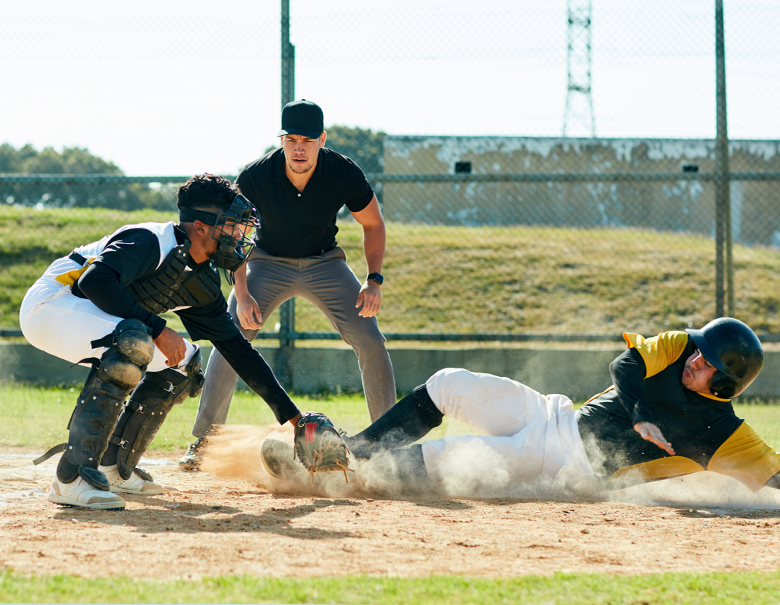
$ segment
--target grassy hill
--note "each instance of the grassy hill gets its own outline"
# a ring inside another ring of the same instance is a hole
[[[714,243],[701,236],[626,229],[570,229],[527,227],[454,227],[389,224],[380,325],[385,332],[532,333],[618,333],[629,330],[647,334],[706,323],[714,314]],[[7,207],[0,210],[0,327],[18,327],[18,308],[27,288],[40,276],[51,261],[70,252],[76,245],[93,241],[126,223],[175,220],[173,213],[145,212],[127,213],[100,209],[36,210]],[[761,332],[780,332],[778,280],[780,273],[780,250],[734,246],[736,315]],[[359,225],[343,222],[338,238],[359,278],[366,274]],[[330,330],[327,320],[307,301],[296,301],[297,330]],[[269,330],[278,321],[278,313],[265,320]],[[180,326],[173,317],[171,327]]]

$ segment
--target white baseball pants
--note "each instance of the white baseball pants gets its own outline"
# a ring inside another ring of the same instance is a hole
[[[64,286],[54,279],[65,272],[78,269],[79,265],[66,257],[55,260],[41,278],[37,280],[24,296],[20,311],[20,325],[25,338],[37,348],[74,364],[85,358],[94,357],[100,358],[106,349],[102,347],[93,348],[90,343],[112,333],[122,318],[110,315],[102,311],[89,300],[73,296],[70,286]],[[150,373],[167,369],[166,358],[156,346],[154,356],[147,369]],[[195,352],[195,347],[185,339],[187,351],[179,367],[185,367]]]
[[[444,415],[470,425],[479,435],[461,435],[423,442],[422,447],[427,472],[432,479],[441,483],[447,493],[454,495],[471,495],[488,497],[541,495],[546,493],[587,492],[594,489],[596,481],[578,430],[576,416],[571,400],[562,395],[543,395],[528,387],[511,379],[459,369],[447,368],[436,373],[426,383],[428,392],[435,405]]]

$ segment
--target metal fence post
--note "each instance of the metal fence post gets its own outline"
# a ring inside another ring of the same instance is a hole
[[[715,7],[716,35],[716,134],[714,179],[715,195],[716,237],[716,317],[724,316],[724,270],[726,275],[727,305],[729,315],[734,315],[733,277],[729,172],[729,147],[727,125],[726,87],[723,0],[716,0]]]
[[[293,386],[292,349],[294,349],[295,317],[295,299],[293,298],[280,305],[280,347],[274,363],[274,370],[281,383],[287,390],[291,390]],[[289,39],[290,21],[289,0],[281,0],[281,107],[294,100],[295,76],[295,49]]]

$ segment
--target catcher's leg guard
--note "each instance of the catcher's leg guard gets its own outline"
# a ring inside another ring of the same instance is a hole
[[[443,415],[434,404],[427,391],[425,385],[420,385],[409,395],[401,400],[379,419],[362,432],[346,440],[350,450],[356,458],[369,458],[371,454],[377,451],[402,447],[413,443],[424,436],[431,430],[442,423]]]
[[[109,490],[109,481],[97,468],[128,393],[135,387],[153,356],[154,344],[145,324],[137,320],[124,320],[117,325],[114,332],[101,341],[97,341],[93,346],[108,346],[99,363],[91,372],[80,395],[68,426],[69,436],[67,448],[58,465],[57,476],[62,483],[73,483],[79,475],[92,486],[100,490]]]
[[[148,481],[152,481],[152,477],[137,467],[139,460],[148,447],[173,406],[199,394],[203,383],[203,373],[201,369],[202,357],[198,349],[185,369],[185,373],[172,369],[148,373],[133,392],[117,424],[106,452],[101,461],[102,466],[111,466],[115,464],[122,478],[128,480],[134,472]]]

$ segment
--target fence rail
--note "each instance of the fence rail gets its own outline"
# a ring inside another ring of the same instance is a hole
[[[521,172],[490,173],[492,158],[467,155],[478,171],[470,173],[427,173],[407,164],[412,173],[404,174],[402,161],[392,173],[368,172],[367,177],[381,193],[389,240],[386,260],[394,288],[428,288],[411,284],[429,268],[412,258],[450,254],[440,279],[456,285],[489,268],[493,277],[464,287],[461,296],[471,296],[489,283],[504,285],[489,295],[482,313],[492,304],[506,311],[467,326],[457,317],[459,300],[437,307],[434,301],[420,311],[432,320],[411,324],[401,317],[409,311],[385,307],[380,322],[389,341],[432,342],[621,342],[621,335],[612,333],[613,317],[621,318],[620,328],[646,333],[698,324],[714,315],[710,309],[716,290],[713,278],[716,175],[705,157],[694,163],[706,171],[696,172],[684,161],[680,170],[628,171],[624,165],[610,171],[606,161],[599,170],[583,170],[587,159],[582,155],[558,158],[559,172],[550,157],[526,153],[532,162],[547,162],[552,170]],[[151,184],[164,185],[168,212],[175,212],[175,187],[190,177],[173,175],[135,176],[97,174],[0,174],[0,198],[12,204],[39,207],[76,206],[99,207],[132,191],[140,200]],[[750,156],[747,143],[735,148],[743,164],[733,162],[739,168],[753,166],[765,169],[730,171],[732,241],[780,260],[780,209],[775,192],[780,173],[770,152],[776,142],[764,142],[760,152]],[[757,263],[742,277],[743,258],[735,274],[740,283],[736,317],[753,319],[765,342],[780,342],[773,309],[780,304],[762,283],[773,278],[774,268]],[[340,340],[318,314],[286,314],[281,308],[279,328],[257,336],[290,347],[297,340]],[[609,289],[611,280],[622,281],[620,297],[635,296],[635,302],[610,309],[594,308],[594,301],[606,299],[589,293],[603,281]],[[570,250],[552,265],[527,272],[526,257],[540,244]],[[651,275],[655,250],[667,252],[668,274]],[[644,320],[641,306],[654,296],[666,314]],[[45,239],[81,243],[82,235],[52,226],[55,231]],[[676,298],[675,281],[702,293],[695,302]],[[349,254],[356,274],[362,258],[359,240],[353,239]],[[561,311],[539,320],[536,309],[562,301]],[[414,156],[424,171],[437,156],[435,150],[425,157]],[[395,156],[385,148],[388,161],[409,157],[397,141]],[[23,336],[8,322],[0,337],[11,338]],[[490,248],[497,248],[491,266],[480,264]],[[659,161],[668,168],[681,163],[680,157]],[[615,241],[599,244],[613,228]],[[351,233],[344,222],[339,241]],[[563,281],[550,280],[553,271],[563,276]],[[440,296],[456,296],[445,287]],[[610,149],[606,143],[600,148],[603,155]],[[621,235],[621,228],[629,228],[630,235]],[[476,266],[468,255],[480,258]],[[770,158],[761,165],[756,158]],[[560,297],[551,288],[561,288]]]
[[[483,174],[398,174],[366,173],[367,180],[377,183],[413,183],[524,182],[616,182],[713,181],[716,174],[709,172],[682,172],[647,173],[627,172],[557,173]],[[90,184],[179,184],[185,182],[190,176],[130,176],[91,174],[40,174],[30,175],[0,174],[0,184],[71,184],[75,183]],[[728,172],[728,179],[732,181],[780,181],[780,172]],[[231,180],[235,179],[235,175],[224,175]]]

